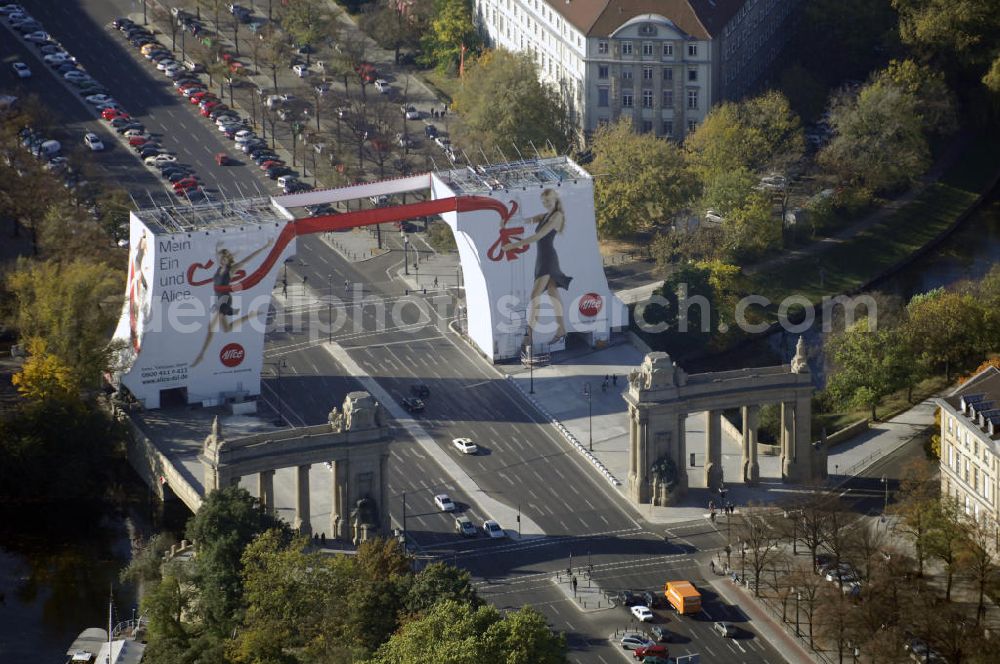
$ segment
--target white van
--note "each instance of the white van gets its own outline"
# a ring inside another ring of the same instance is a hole
[[[49,159],[59,154],[61,150],[61,143],[56,140],[47,140],[32,148],[32,153],[36,156]]]

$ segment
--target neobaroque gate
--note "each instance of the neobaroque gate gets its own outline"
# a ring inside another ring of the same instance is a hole
[[[801,337],[790,365],[688,375],[664,352],[647,353],[642,365],[629,375],[629,388],[625,395],[629,413],[629,460],[628,489],[630,498],[637,503],[669,504],[687,491],[685,423],[688,414],[705,411],[707,415],[704,470],[706,486],[711,490],[719,489],[723,479],[721,459],[723,410],[739,408],[742,415],[742,481],[753,486],[759,479],[757,449],[760,405],[780,403],[780,464],[782,481],[801,482],[824,476],[825,452],[810,440],[812,383],[806,360],[804,343]]]

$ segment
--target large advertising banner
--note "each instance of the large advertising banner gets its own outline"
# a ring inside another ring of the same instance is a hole
[[[498,202],[499,208],[442,214],[455,233],[465,280],[469,337],[493,360],[518,356],[529,344],[535,353],[564,350],[567,333],[583,333],[592,345],[608,340],[611,328],[626,325],[626,312],[624,306],[609,290],[597,241],[592,182],[588,177],[545,186],[493,191],[484,195]],[[455,195],[444,182],[435,181],[434,198]]]
[[[210,229],[188,234],[155,234],[135,215],[131,216],[130,251],[126,300],[115,338],[123,341],[120,382],[148,408],[159,408],[160,390],[187,387],[186,401],[213,403],[223,396],[239,394],[250,396],[259,394],[266,317],[278,268],[273,266],[267,276],[244,289],[244,278],[257,269],[271,250],[284,224],[248,225],[242,228]],[[294,242],[283,249],[282,256],[294,253]]]

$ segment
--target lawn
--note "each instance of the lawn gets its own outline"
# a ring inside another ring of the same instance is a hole
[[[791,295],[803,295],[816,304],[824,297],[856,291],[878,276],[902,262],[934,240],[954,223],[955,219],[968,208],[987,185],[1000,163],[997,139],[973,141],[961,160],[950,169],[940,181],[929,186],[913,201],[882,222],[846,241],[836,244],[818,256],[808,256],[747,277],[745,283],[746,293],[761,294],[776,303]]]
[[[907,400],[907,389],[900,390],[884,398],[877,409],[877,415],[882,422],[907,410],[916,404],[946,389],[948,385],[943,375],[935,375],[922,381],[913,389],[913,401]],[[869,417],[870,411],[866,408],[834,413],[814,413],[813,426],[814,436],[818,438],[820,432],[824,426],[829,435],[859,420]]]

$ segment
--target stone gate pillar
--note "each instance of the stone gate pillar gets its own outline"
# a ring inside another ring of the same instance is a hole
[[[793,451],[795,434],[794,429],[794,405],[790,402],[782,402],[780,408],[780,419],[781,423],[780,432],[780,464],[782,476],[782,480],[787,482],[792,480],[794,458]]]
[[[721,423],[722,411],[718,410],[707,411],[706,444],[706,454],[705,475],[706,485],[710,490],[715,491],[721,486],[723,479],[723,474],[721,454]]]
[[[677,417],[676,433],[677,443],[677,457],[674,459],[678,475],[678,481],[681,495],[686,494],[688,487],[686,435],[686,425],[687,413],[679,413]]]
[[[629,482],[629,492],[634,502],[643,503],[649,502],[650,497],[649,476],[650,465],[652,461],[649,457],[648,451],[650,442],[648,438],[649,422],[649,414],[645,409],[635,408],[630,408],[632,417],[630,425],[634,434],[630,448],[630,466],[634,465],[635,471],[634,475],[630,473]]]
[[[267,470],[258,473],[258,497],[262,507],[265,512],[273,514],[275,512],[274,495],[274,486],[273,486],[275,470]]]
[[[333,468],[332,475],[333,479],[332,490],[331,529],[333,539],[349,539],[349,521],[350,509],[348,505],[349,459],[343,459],[332,462]]]
[[[758,436],[760,409],[758,405],[742,406],[742,461],[741,465],[743,482],[748,485],[756,485],[759,481],[759,468],[757,454]]]
[[[297,466],[296,481],[296,512],[294,526],[302,535],[310,536],[312,533],[311,526],[309,473],[311,466],[308,464]]]

